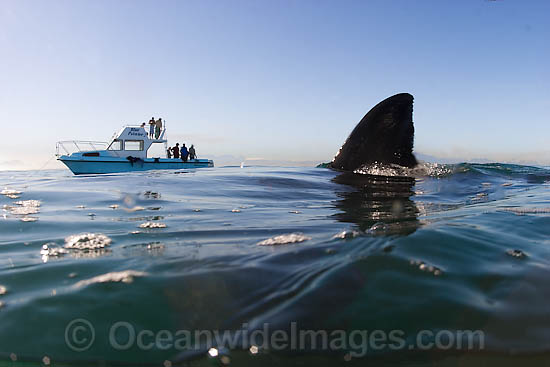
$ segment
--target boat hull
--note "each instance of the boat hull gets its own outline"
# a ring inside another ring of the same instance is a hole
[[[156,170],[165,170],[169,169],[173,170],[182,169],[213,167],[213,161],[204,159],[191,160],[184,162],[179,159],[162,159],[148,158],[144,160],[140,160],[132,162],[126,159],[106,159],[102,157],[86,159],[72,159],[68,156],[62,156],[57,159],[66,165],[75,175],[90,174],[101,174],[139,171]]]

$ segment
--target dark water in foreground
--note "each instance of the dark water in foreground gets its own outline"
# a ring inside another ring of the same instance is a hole
[[[153,172],[75,177],[69,171],[0,172],[0,203],[3,207],[0,228],[0,365],[194,365],[428,365],[548,365],[550,360],[550,170],[501,164],[425,166],[425,172],[414,179],[361,175],[341,175],[323,168],[226,167],[183,172]],[[91,232],[85,237],[67,237]]]

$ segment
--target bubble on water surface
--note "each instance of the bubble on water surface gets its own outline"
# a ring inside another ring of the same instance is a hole
[[[259,351],[259,350],[258,346],[254,345],[252,345],[251,347],[250,345],[249,352],[254,355],[258,353]]]
[[[298,243],[306,241],[312,238],[306,236],[301,233],[292,233],[290,234],[286,234],[273,237],[262,241],[257,244],[260,246],[266,246],[281,245],[293,243]]]
[[[410,264],[418,268],[419,270],[433,274],[435,276],[439,276],[442,274],[442,270],[439,268],[432,265],[430,265],[422,261],[418,261],[412,260],[411,259]]]

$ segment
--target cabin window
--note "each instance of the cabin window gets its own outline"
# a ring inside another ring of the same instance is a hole
[[[122,140],[118,140],[118,139],[112,142],[108,148],[108,150],[112,150],[117,151],[123,150],[122,145]]]
[[[128,151],[142,151],[144,146],[144,144],[143,140],[126,140],[125,143],[125,150]]]

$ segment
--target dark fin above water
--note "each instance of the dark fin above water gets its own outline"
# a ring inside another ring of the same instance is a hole
[[[353,130],[333,160],[327,167],[345,171],[353,171],[362,166],[375,163],[386,164],[395,164],[405,167],[413,167],[417,165],[417,161],[412,152],[414,140],[414,128],[412,119],[413,105],[413,95],[406,93],[401,93],[388,98],[379,103],[368,112]]]

